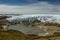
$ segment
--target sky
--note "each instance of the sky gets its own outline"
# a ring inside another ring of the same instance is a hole
[[[60,14],[60,0],[0,0],[0,14]]]

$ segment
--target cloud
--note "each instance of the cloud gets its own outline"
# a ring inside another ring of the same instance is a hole
[[[4,14],[13,14],[11,13],[16,14],[16,13],[19,14],[37,14],[35,13],[42,14],[57,14],[55,13],[59,14],[60,12],[60,5],[54,5],[50,4],[47,2],[41,2],[37,3],[28,5],[25,5],[21,6],[23,5],[19,6],[21,5],[17,6],[6,5],[2,5],[1,3],[0,8],[0,15],[1,13]]]

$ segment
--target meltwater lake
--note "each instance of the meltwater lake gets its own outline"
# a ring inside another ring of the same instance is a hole
[[[40,27],[36,26],[29,27],[17,25],[11,25],[11,27],[10,25],[8,29],[11,29],[19,31],[25,34],[30,34],[41,35],[39,36],[52,33],[56,31],[58,30],[53,29],[49,29],[49,27],[47,31],[46,29],[48,28],[42,26],[38,26]]]
[[[21,31],[21,32],[26,34],[30,31],[35,30],[40,28],[36,27],[25,27],[27,26],[23,27],[25,26],[16,25],[13,25],[9,26],[9,30],[10,29]]]

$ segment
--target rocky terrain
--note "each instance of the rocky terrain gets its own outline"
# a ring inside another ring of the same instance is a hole
[[[4,30],[0,25],[0,40],[60,40],[60,32],[54,32],[52,35],[40,36],[32,34],[25,34],[19,31],[10,29],[11,30],[5,31]],[[52,29],[54,29],[53,27]]]
[[[31,31],[29,31],[28,33],[34,33],[34,34],[25,34],[17,30],[13,30],[13,29],[11,29],[6,31],[3,29],[3,27],[1,26],[6,25],[7,23],[10,23],[8,21],[2,21],[0,22],[0,40],[60,40],[60,24],[57,24],[55,23],[54,25],[53,23],[43,23],[43,22],[41,22],[39,23],[37,22],[35,23],[35,22],[31,23],[32,26],[34,27],[35,26],[39,27],[39,29],[31,30]],[[35,33],[37,33],[37,35],[35,35]],[[41,31],[38,31],[41,30]],[[42,26],[40,27],[40,26]],[[47,32],[45,33],[45,32]],[[4,19],[4,18],[3,18]],[[38,25],[38,26],[37,25]],[[43,32],[44,32],[44,33]]]

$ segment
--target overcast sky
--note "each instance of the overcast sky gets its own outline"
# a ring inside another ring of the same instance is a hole
[[[50,14],[59,14],[60,12],[60,0],[0,0],[0,15],[1,13],[4,14],[13,14],[11,13],[17,14],[15,13],[22,14],[37,14],[35,13],[42,14],[47,14],[45,13]]]

